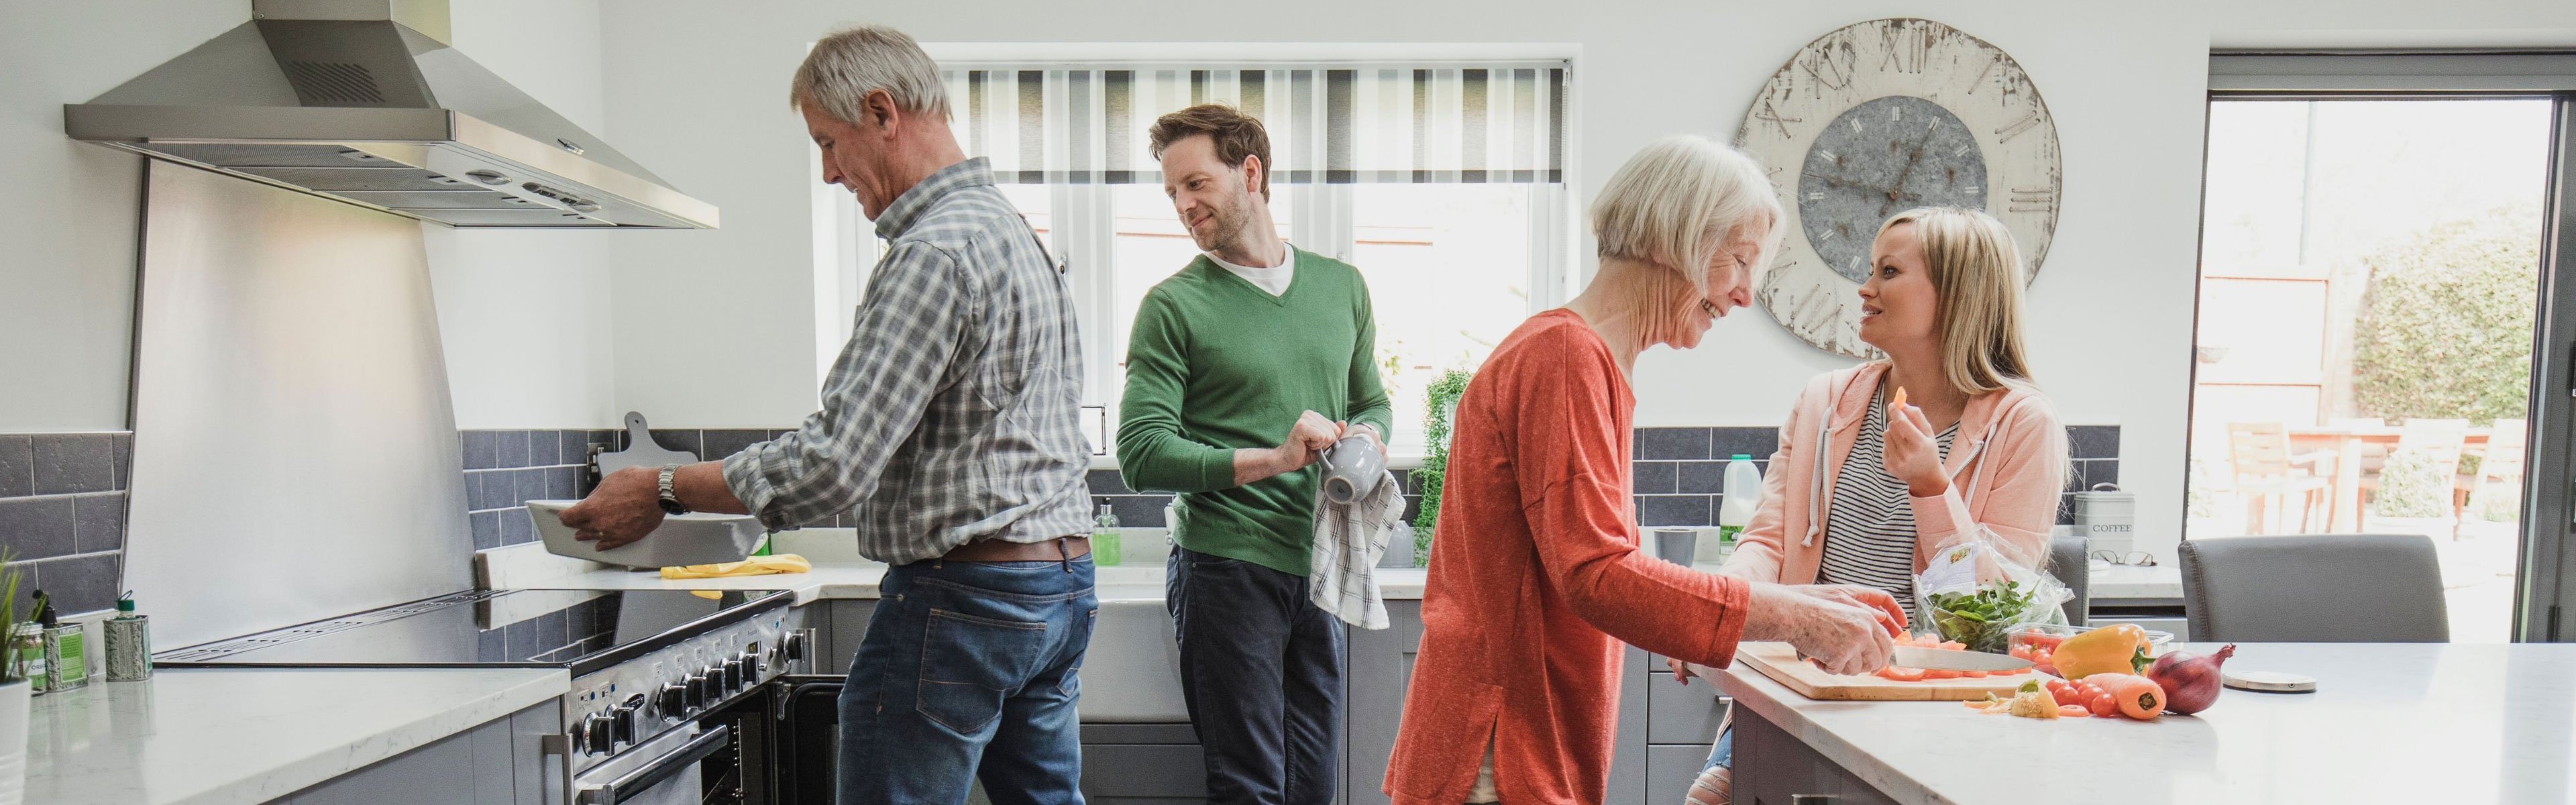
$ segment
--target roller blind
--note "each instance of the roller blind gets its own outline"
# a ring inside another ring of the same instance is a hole
[[[1197,103],[1224,101],[1263,121],[1271,141],[1274,182],[1289,184],[1426,183],[1562,183],[1566,148],[1567,64],[1559,60],[1468,65],[1345,64],[1185,65],[959,65],[943,73],[959,135],[970,156],[989,157],[1000,181],[1015,183],[1160,183],[1163,177],[1149,151],[1148,131],[1157,116]]]

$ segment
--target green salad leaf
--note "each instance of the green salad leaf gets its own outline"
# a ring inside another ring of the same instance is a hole
[[[1933,593],[1925,597],[1933,609],[1930,615],[1936,628],[1945,639],[1962,643],[1970,650],[2000,653],[2007,649],[2009,638],[2008,629],[2021,621],[2024,612],[2034,599],[2036,591],[2024,591],[2016,581],[1984,584],[1973,592]]]

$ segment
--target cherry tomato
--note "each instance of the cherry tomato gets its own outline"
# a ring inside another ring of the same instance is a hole
[[[2121,714],[2120,704],[2110,693],[2102,692],[2093,696],[2086,701],[2086,708],[2093,716],[2108,717],[2114,717]]]

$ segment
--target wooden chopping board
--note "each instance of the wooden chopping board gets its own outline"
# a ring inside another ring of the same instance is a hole
[[[1828,673],[1805,661],[1798,659],[1792,646],[1782,642],[1749,642],[1741,643],[1734,658],[1800,694],[1815,700],[1903,701],[1912,700],[1945,701],[1983,701],[1989,693],[2009,697],[2025,680],[2048,678],[2031,671],[2020,675],[1898,682],[1871,675],[1839,675]]]

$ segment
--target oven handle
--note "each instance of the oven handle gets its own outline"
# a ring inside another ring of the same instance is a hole
[[[691,740],[676,751],[651,764],[620,777],[599,788],[582,790],[579,801],[584,805],[614,805],[625,801],[679,773],[730,745],[730,725],[719,725]]]

